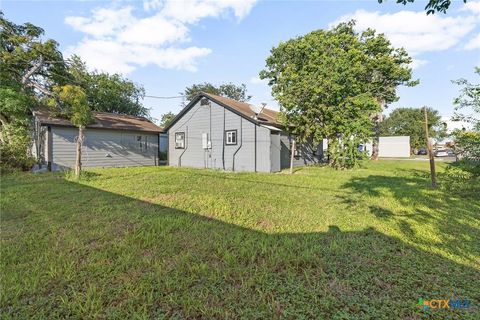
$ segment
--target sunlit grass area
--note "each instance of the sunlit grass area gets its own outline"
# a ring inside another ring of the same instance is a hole
[[[429,188],[428,163],[421,161],[380,161],[352,171],[337,171],[324,167],[300,168],[293,175],[236,173],[162,167],[105,169],[90,170],[79,182],[66,178],[64,174],[23,174],[1,177],[1,308],[2,318],[197,318],[233,318],[260,319],[283,318],[373,318],[378,319],[434,317],[478,319],[480,315],[480,196],[467,198],[449,193],[447,188],[433,190]],[[421,310],[416,306],[419,299],[470,299],[470,308],[463,310]]]

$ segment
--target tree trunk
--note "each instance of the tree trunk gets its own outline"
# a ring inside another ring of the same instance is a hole
[[[380,128],[380,124],[383,120],[383,111],[385,107],[385,101],[382,100],[380,103],[380,111],[376,114],[375,114],[373,118],[374,122],[374,136],[372,142],[372,152],[371,159],[374,160],[378,160],[379,154],[379,146]]]
[[[6,139],[4,139],[4,135],[3,133],[5,130],[8,123],[8,121],[4,115],[0,114],[0,141],[1,143],[5,143],[6,141]]]
[[[81,162],[81,152],[83,141],[83,132],[84,128],[83,126],[79,126],[79,131],[77,139],[76,148],[76,155],[75,174],[78,179],[80,176],[82,163]]]
[[[429,158],[430,164],[431,178],[432,188],[437,188],[436,173],[435,167],[434,156],[432,148],[432,145],[429,137],[428,122],[427,111],[426,107],[424,107],[425,127],[426,139]]]
[[[293,172],[294,157],[295,149],[296,145],[295,147],[295,140],[292,140],[291,150],[291,154],[290,169],[290,174],[294,173]]]

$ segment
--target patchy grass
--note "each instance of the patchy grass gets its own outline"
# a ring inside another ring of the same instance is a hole
[[[62,174],[21,174],[2,178],[1,203],[1,315],[3,319],[14,318],[245,318],[250,319],[289,318],[371,318],[378,319],[435,317],[478,319],[480,315],[480,197],[465,199],[449,194],[446,189],[432,190],[428,188],[428,163],[411,161],[383,161],[369,164],[355,171],[335,171],[328,168],[315,167],[298,169],[294,175],[233,173],[162,167],[92,170],[79,182],[66,179]],[[470,299],[471,307],[465,310],[419,310],[416,305],[419,299]]]

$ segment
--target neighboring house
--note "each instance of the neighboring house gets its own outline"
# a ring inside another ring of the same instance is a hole
[[[276,172],[288,167],[290,163],[290,152],[291,140],[288,134],[284,132],[278,120],[278,112],[265,108],[257,108],[248,104],[212,94],[200,93],[164,128],[168,135],[168,162],[170,166],[218,169],[233,171]],[[304,144],[297,147],[295,151],[294,166],[318,163],[322,157],[322,148]]]
[[[84,130],[84,140],[82,150],[82,167],[117,167],[158,165],[160,152],[159,145],[161,129],[146,118],[140,117],[100,112],[93,112],[94,122]],[[74,167],[76,156],[76,138],[78,134],[78,128],[72,125],[70,121],[62,118],[54,117],[47,111],[35,111],[34,116],[35,124],[33,153],[42,165],[53,171]]]

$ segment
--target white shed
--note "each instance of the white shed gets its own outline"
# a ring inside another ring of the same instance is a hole
[[[386,137],[379,137],[379,157],[386,157],[399,158],[406,157],[406,158],[410,157],[410,136],[388,136]]]

